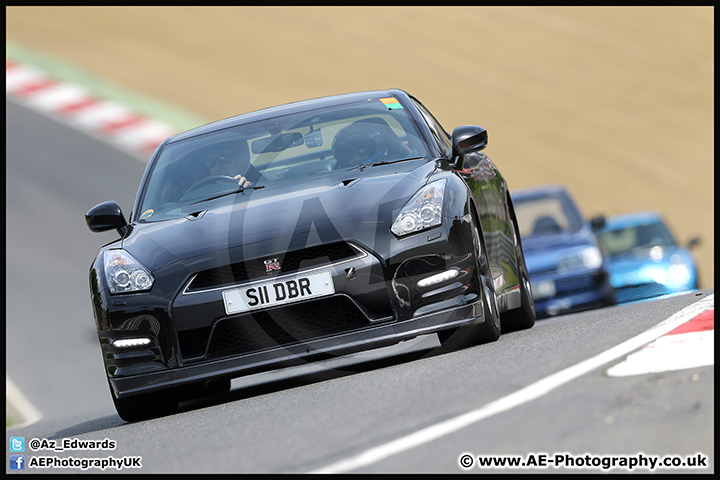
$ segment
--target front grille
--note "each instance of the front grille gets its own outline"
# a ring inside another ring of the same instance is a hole
[[[575,275],[563,277],[556,280],[555,281],[556,288],[558,293],[570,293],[575,291],[584,290],[592,288],[595,283],[595,277],[591,274],[582,274],[578,275]]]
[[[308,341],[328,335],[354,330],[369,325],[369,321],[348,297],[337,296],[276,308],[271,310],[255,312],[219,321],[213,330],[208,349],[209,356],[249,352],[277,346],[285,346]]]
[[[338,242],[333,244],[321,245],[284,253],[272,258],[278,258],[283,274],[296,272],[300,270],[329,264],[361,256],[359,252],[345,242]],[[264,262],[270,256],[266,257],[214,268],[198,272],[186,289],[188,293],[231,285],[267,275],[266,267]]]
[[[648,283],[617,288],[615,291],[616,299],[617,303],[623,303],[642,300],[661,296],[672,293],[664,285],[656,283]]]
[[[204,327],[180,331],[178,331],[178,338],[180,346],[181,356],[185,359],[204,356],[208,342],[208,340],[210,335],[211,327]]]

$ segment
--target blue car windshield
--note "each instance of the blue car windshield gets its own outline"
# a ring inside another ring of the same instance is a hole
[[[603,231],[598,235],[600,242],[604,245],[611,256],[615,256],[627,254],[639,249],[650,249],[654,247],[662,247],[675,246],[676,243],[672,235],[664,224],[660,222],[631,226],[615,229],[609,228]]]
[[[330,175],[334,172],[400,161],[413,158],[427,158],[429,151],[414,121],[403,108],[389,108],[381,100],[377,99],[271,117],[169,143],[161,151],[141,189],[139,219],[157,219],[182,216],[188,212],[183,207],[210,199],[240,191],[238,175],[244,176],[253,188],[264,188],[267,192],[279,183],[306,182],[310,177]]]
[[[561,192],[546,194],[514,197],[513,202],[521,237],[528,237],[579,231],[583,225],[582,216],[573,202],[568,196]]]

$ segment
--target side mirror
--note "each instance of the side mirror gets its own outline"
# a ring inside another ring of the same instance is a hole
[[[604,215],[597,215],[597,216],[590,218],[590,222],[592,229],[596,232],[603,228],[605,226],[606,220]]]
[[[119,205],[114,201],[107,201],[93,207],[86,213],[85,218],[87,224],[90,230],[97,233],[107,231],[115,228],[122,237],[127,232],[127,223]]]
[[[454,128],[452,135],[452,154],[455,159],[456,168],[462,169],[464,162],[464,155],[482,150],[487,146],[488,140],[488,134],[486,129],[478,126],[467,125]]]
[[[689,251],[696,247],[700,244],[700,240],[699,236],[693,235],[688,241],[686,247]]]

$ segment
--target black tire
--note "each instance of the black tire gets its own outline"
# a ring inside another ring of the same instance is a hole
[[[208,381],[200,382],[184,387],[181,391],[182,399],[193,399],[226,394],[231,390],[231,379],[214,379]]]
[[[529,276],[525,261],[518,229],[514,212],[511,208],[511,220],[513,235],[513,240],[518,270],[519,282],[521,297],[521,306],[515,309],[507,311],[503,315],[502,321],[503,333],[531,328],[535,324],[536,314]]]
[[[179,404],[179,399],[174,391],[163,391],[144,394],[140,394],[125,398],[116,398],[111,388],[111,395],[118,414],[124,421],[133,422],[172,414],[177,411]]]
[[[231,389],[231,379],[221,379],[219,380],[213,380],[206,384],[204,392],[206,396],[223,395],[228,393]]]
[[[475,255],[478,260],[476,268],[479,286],[482,290],[483,308],[483,322],[477,325],[465,326],[438,332],[438,338],[444,350],[452,351],[485,343],[497,341],[502,329],[495,291],[486,250],[477,226],[473,225],[473,236]]]
[[[490,343],[498,340],[501,334],[502,329],[501,318],[497,304],[496,296],[493,281],[491,276],[483,276],[484,288],[483,296],[484,304],[484,322],[478,326],[479,343]]]

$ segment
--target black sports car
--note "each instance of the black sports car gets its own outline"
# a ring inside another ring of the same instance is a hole
[[[450,136],[418,100],[400,89],[339,95],[293,103],[236,116],[169,137],[159,145],[148,164],[127,222],[117,202],[103,202],[86,213],[87,226],[97,232],[116,229],[121,238],[101,248],[90,269],[91,301],[114,404],[121,418],[130,421],[174,412],[182,398],[229,390],[231,378],[408,340],[419,335],[437,333],[445,350],[496,340],[502,331],[529,328],[536,322],[534,305],[513,207],[505,180],[484,152],[488,136],[481,126],[460,126]]]

